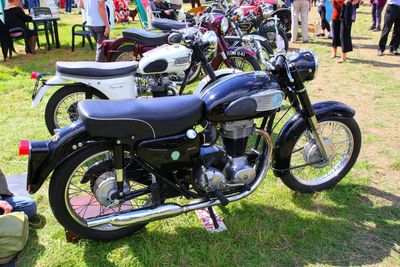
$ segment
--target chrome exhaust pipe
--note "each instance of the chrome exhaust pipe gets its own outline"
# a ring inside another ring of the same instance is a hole
[[[115,215],[105,216],[100,218],[90,219],[86,222],[88,227],[90,228],[107,224],[118,226],[131,226],[137,224],[141,224],[172,217],[191,211],[214,206],[221,204],[218,199],[212,200],[205,200],[182,206],[177,204],[166,203],[154,208],[145,208],[130,212]],[[269,165],[272,153],[272,141],[267,132],[257,129],[256,131],[267,141],[268,152],[262,163],[261,163],[263,167],[257,176],[254,183],[250,186],[250,190],[246,191],[227,197],[227,199],[231,202],[239,200],[249,195],[255,191],[264,179]]]

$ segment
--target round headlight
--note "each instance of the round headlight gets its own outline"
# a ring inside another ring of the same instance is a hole
[[[218,40],[217,37],[216,33],[213,31],[207,31],[202,35],[201,39],[203,43],[208,43],[209,45],[208,47],[212,49],[216,49]]]
[[[229,26],[229,22],[226,17],[223,17],[221,23],[221,29],[223,34],[225,34],[228,30]]]

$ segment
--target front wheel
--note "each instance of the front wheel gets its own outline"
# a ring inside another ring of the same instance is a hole
[[[310,131],[305,124],[298,130],[299,136],[291,149],[290,166],[280,177],[285,184],[290,188],[297,191],[308,193],[325,190],[334,186],[350,171],[357,159],[361,148],[361,133],[358,124],[353,118],[347,119],[336,117],[323,119],[319,121],[321,129],[321,137],[324,141],[327,152],[328,160],[323,160],[318,146]]]
[[[87,87],[84,85],[68,85],[61,88],[52,95],[49,100],[46,107],[45,112],[45,120],[48,131],[52,135],[59,129],[65,127],[75,121],[79,119],[79,115],[77,110],[77,106],[78,102],[87,98]],[[97,90],[92,88],[92,99],[108,99],[104,94]]]
[[[233,68],[236,69],[247,72],[252,71],[256,71],[261,70],[260,64],[258,62],[256,58],[251,57],[247,57],[236,55],[227,55],[227,59],[230,63]],[[224,61],[221,61],[221,62],[217,68],[218,69],[222,69],[227,68],[227,67]]]

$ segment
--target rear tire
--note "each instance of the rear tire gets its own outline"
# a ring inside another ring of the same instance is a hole
[[[146,224],[142,224],[133,226],[129,226],[122,228],[110,228],[97,229],[86,227],[84,222],[79,223],[71,214],[71,212],[77,216],[81,213],[76,214],[79,208],[74,211],[68,211],[75,207],[71,204],[72,198],[67,202],[67,196],[76,195],[76,193],[66,194],[72,189],[77,188],[77,186],[71,187],[75,174],[78,181],[81,173],[86,174],[88,172],[82,172],[83,167],[84,167],[90,163],[89,159],[108,151],[112,151],[112,145],[102,144],[89,147],[74,155],[57,167],[52,176],[49,187],[49,200],[51,208],[56,218],[61,225],[75,234],[88,239],[108,241],[122,238],[140,230],[145,227]],[[95,199],[91,199],[87,205],[89,207],[92,202],[96,203]],[[78,186],[88,186],[87,184],[78,184]],[[95,203],[91,205],[95,206]]]
[[[62,128],[70,124],[75,121],[79,118],[76,108],[78,101],[86,99],[85,97],[86,93],[86,86],[82,85],[68,85],[61,88],[54,93],[50,98],[46,106],[45,113],[45,122],[48,130],[51,135],[54,135],[56,129]],[[67,101],[70,97],[73,101],[71,104],[67,104],[65,118],[61,123],[62,118],[58,119],[57,113],[59,115],[61,107],[63,102]],[[92,88],[93,92],[92,91],[93,98],[102,99],[108,99],[105,95],[96,89]]]
[[[135,46],[133,45],[128,45],[120,47],[117,50],[120,52],[114,52],[112,56],[111,57],[111,62],[126,61],[136,61],[136,59],[133,53]]]

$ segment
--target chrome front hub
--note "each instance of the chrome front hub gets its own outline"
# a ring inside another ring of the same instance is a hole
[[[326,150],[327,160],[324,160],[321,152],[319,148],[314,139],[307,143],[308,144],[304,147],[303,156],[306,163],[311,165],[316,168],[321,168],[325,167],[330,164],[333,160],[336,154],[336,151],[334,143],[328,138],[323,138],[324,145]]]

